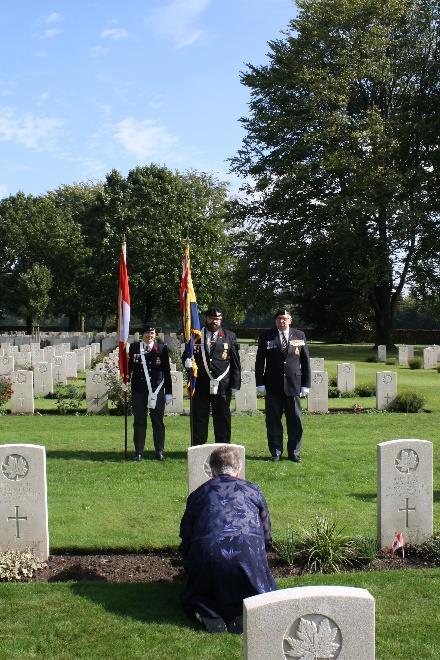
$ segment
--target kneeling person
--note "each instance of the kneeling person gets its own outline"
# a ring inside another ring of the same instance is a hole
[[[161,342],[157,341],[155,327],[147,326],[144,331],[142,341],[132,343],[129,348],[129,369],[132,397],[132,405],[134,420],[133,426],[134,432],[133,439],[135,450],[135,460],[140,461],[144,452],[148,411],[150,416],[153,432],[153,439],[156,460],[164,460],[165,427],[163,421],[165,405],[172,401],[172,387],[170,369],[170,360],[167,346]]]
[[[209,463],[213,477],[189,495],[180,527],[181,544],[180,548],[185,564],[187,583],[182,598],[184,609],[189,615],[194,616],[211,632],[221,632],[227,629],[232,632],[241,632],[242,602],[244,598],[278,589],[268,567],[266,550],[271,544],[271,527],[268,509],[264,496],[257,485],[238,478],[240,470],[240,461],[237,451],[232,447],[222,446],[212,452]]]

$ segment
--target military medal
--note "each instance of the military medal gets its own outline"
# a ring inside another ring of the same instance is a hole
[[[299,355],[300,353],[298,346],[295,348],[295,355]]]
[[[158,357],[156,359],[156,366],[161,366],[161,359],[162,358]]]

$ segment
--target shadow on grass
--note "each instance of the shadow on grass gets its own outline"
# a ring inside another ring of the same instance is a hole
[[[106,461],[113,462],[125,462],[124,451],[112,452],[106,451],[106,452],[83,450],[47,450],[46,454],[47,458],[65,460],[80,460],[96,462],[102,462]],[[169,452],[165,451],[166,460],[179,460],[186,459],[186,452],[180,451]],[[145,450],[144,457],[145,460],[152,460],[154,457],[154,452],[151,450]],[[130,448],[128,452],[128,458],[127,462],[131,461],[134,455],[134,451]]]
[[[102,606],[110,613],[134,619],[143,623],[163,623],[198,629],[197,624],[192,622],[183,612],[180,602],[180,594],[183,590],[183,583],[178,584],[162,583],[113,583],[75,582],[70,586],[71,592],[75,595]]]
[[[355,498],[362,501],[369,501],[376,500],[377,498],[377,494],[375,493],[351,493],[350,496],[351,497]],[[440,500],[440,490],[436,490],[434,491],[433,492],[433,501],[435,502],[439,502]]]

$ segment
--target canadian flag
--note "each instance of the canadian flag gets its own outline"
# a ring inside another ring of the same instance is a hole
[[[402,558],[404,558],[404,540],[403,535],[401,532],[397,532],[395,537],[392,543],[391,550],[392,554],[396,554],[394,553],[399,549],[401,549],[402,553]]]
[[[125,385],[127,384],[129,379],[127,343],[129,334],[130,312],[130,300],[129,285],[126,258],[126,244],[124,240],[121,247],[120,257],[119,280],[118,322],[119,360],[119,368],[121,377]]]

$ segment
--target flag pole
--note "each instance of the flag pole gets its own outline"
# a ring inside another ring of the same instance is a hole
[[[127,425],[128,421],[127,400],[127,389],[125,389],[124,394],[124,406],[125,428],[125,460],[128,460],[128,430]]]
[[[119,372],[123,382],[124,400],[124,452],[125,460],[128,460],[128,431],[127,427],[128,421],[128,412],[127,389],[129,380],[127,347],[128,343],[130,316],[130,299],[127,267],[126,252],[126,238],[124,233],[122,240],[119,269],[119,285],[118,308],[118,335],[119,357]]]

